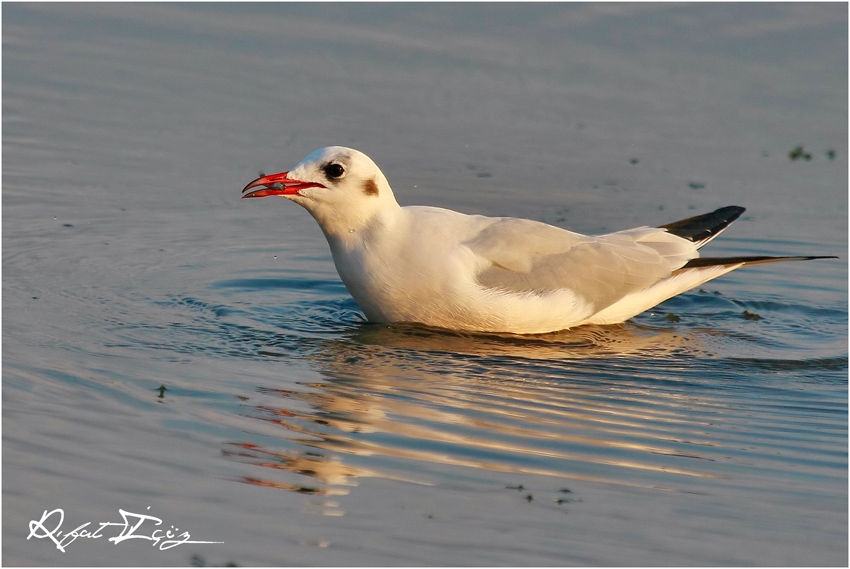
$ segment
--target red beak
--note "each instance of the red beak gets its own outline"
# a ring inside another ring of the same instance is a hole
[[[242,198],[254,198],[278,195],[288,195],[297,194],[299,190],[314,187],[326,187],[318,182],[308,182],[292,179],[288,177],[288,171],[260,177],[252,181],[242,190],[243,194]],[[264,188],[252,191],[246,194],[245,192],[259,186],[265,186]]]

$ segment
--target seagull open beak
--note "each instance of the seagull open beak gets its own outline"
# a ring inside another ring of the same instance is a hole
[[[319,183],[303,181],[289,178],[288,171],[259,177],[252,181],[242,190],[243,194],[242,198],[254,198],[278,195],[283,196],[296,194],[302,189],[314,187],[327,187]],[[246,194],[247,191],[258,186],[265,186],[264,188],[252,191]]]

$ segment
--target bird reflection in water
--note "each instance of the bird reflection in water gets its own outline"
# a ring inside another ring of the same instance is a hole
[[[711,419],[693,410],[694,402],[677,386],[669,386],[669,366],[662,382],[640,363],[680,366],[699,352],[692,337],[685,338],[672,331],[628,325],[600,328],[592,327],[541,336],[481,335],[434,330],[412,325],[369,325],[312,346],[308,358],[324,380],[306,384],[298,391],[259,387],[246,415],[281,428],[278,449],[253,442],[233,442],[225,452],[229,457],[268,469],[244,478],[244,482],[324,497],[318,504],[323,514],[342,515],[332,497],[347,494],[360,477],[378,477],[432,485],[447,466],[502,472],[530,474],[657,488],[659,473],[671,484],[683,477],[711,477],[693,459],[709,458],[699,451],[716,445],[704,434]]]

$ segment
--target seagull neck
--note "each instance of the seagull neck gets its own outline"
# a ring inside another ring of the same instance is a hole
[[[382,233],[393,228],[397,223],[401,212],[401,208],[390,195],[391,203],[387,200],[377,208],[370,211],[362,211],[353,216],[351,212],[320,222],[320,226],[329,242],[335,242],[347,248],[356,247]]]

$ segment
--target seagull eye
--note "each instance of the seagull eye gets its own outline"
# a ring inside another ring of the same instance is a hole
[[[341,165],[337,163],[330,163],[324,167],[324,171],[328,178],[333,179],[337,179],[342,177],[345,172],[345,168]]]

